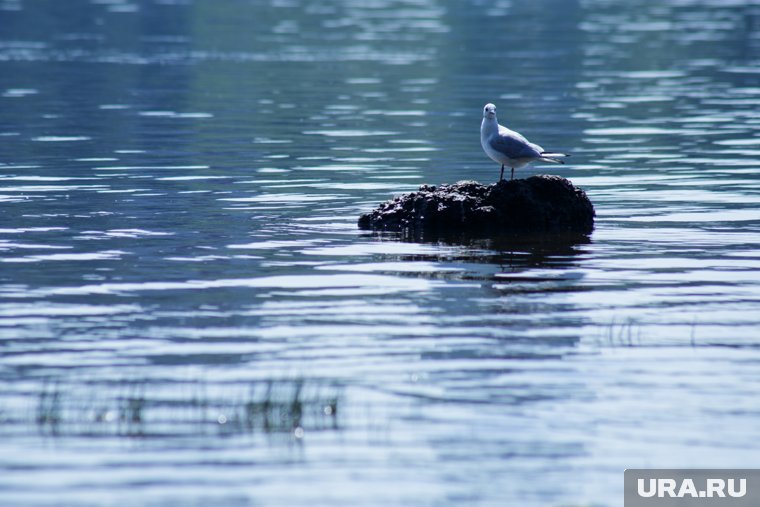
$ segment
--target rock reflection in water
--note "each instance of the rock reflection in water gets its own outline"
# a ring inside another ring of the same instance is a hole
[[[462,232],[418,231],[406,230],[400,233],[376,232],[368,233],[362,236],[385,241],[394,240],[402,242],[457,247],[455,255],[450,250],[442,251],[439,255],[434,253],[409,255],[398,259],[410,261],[431,260],[444,261],[454,256],[459,260],[477,263],[484,263],[508,266],[512,268],[552,266],[557,267],[568,267],[573,265],[573,259],[585,252],[583,246],[592,244],[591,235],[576,233],[529,234],[503,234],[490,237]]]

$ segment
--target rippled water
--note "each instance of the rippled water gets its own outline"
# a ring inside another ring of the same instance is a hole
[[[760,372],[760,6],[755,2],[467,1],[151,1],[33,2],[1,0],[0,13],[0,496],[7,505],[525,505],[622,505],[622,469],[648,467],[753,467],[757,463]],[[522,169],[520,176],[551,170],[585,189],[597,208],[596,230],[587,240],[410,241],[358,231],[356,217],[386,199],[426,183],[497,179],[498,169],[481,151],[478,134],[482,105],[496,102],[500,120],[550,149],[573,152],[571,165]]]

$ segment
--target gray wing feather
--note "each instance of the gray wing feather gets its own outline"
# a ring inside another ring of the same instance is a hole
[[[513,159],[522,158],[530,158],[539,157],[543,150],[537,145],[528,142],[525,138],[518,134],[510,132],[506,133],[502,131],[496,135],[491,137],[490,142],[491,147],[508,157]]]

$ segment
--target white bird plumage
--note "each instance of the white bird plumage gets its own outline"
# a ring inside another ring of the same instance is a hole
[[[561,158],[570,156],[562,153],[547,152],[540,146],[530,142],[522,135],[503,126],[498,124],[495,105],[489,103],[484,106],[481,128],[481,144],[486,154],[493,160],[501,165],[500,181],[502,180],[505,166],[511,168],[512,178],[514,180],[514,170],[537,161],[564,164]]]

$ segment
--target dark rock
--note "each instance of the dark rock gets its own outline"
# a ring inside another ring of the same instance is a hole
[[[431,186],[423,184],[418,191],[402,195],[384,203],[371,212],[361,215],[358,224],[361,229],[402,232],[469,233],[475,235],[514,233],[558,233],[567,232],[587,234],[593,230],[595,211],[584,191],[576,187],[565,178],[549,175],[538,175],[526,179],[504,180],[488,186],[472,181],[463,181],[450,185]]]

